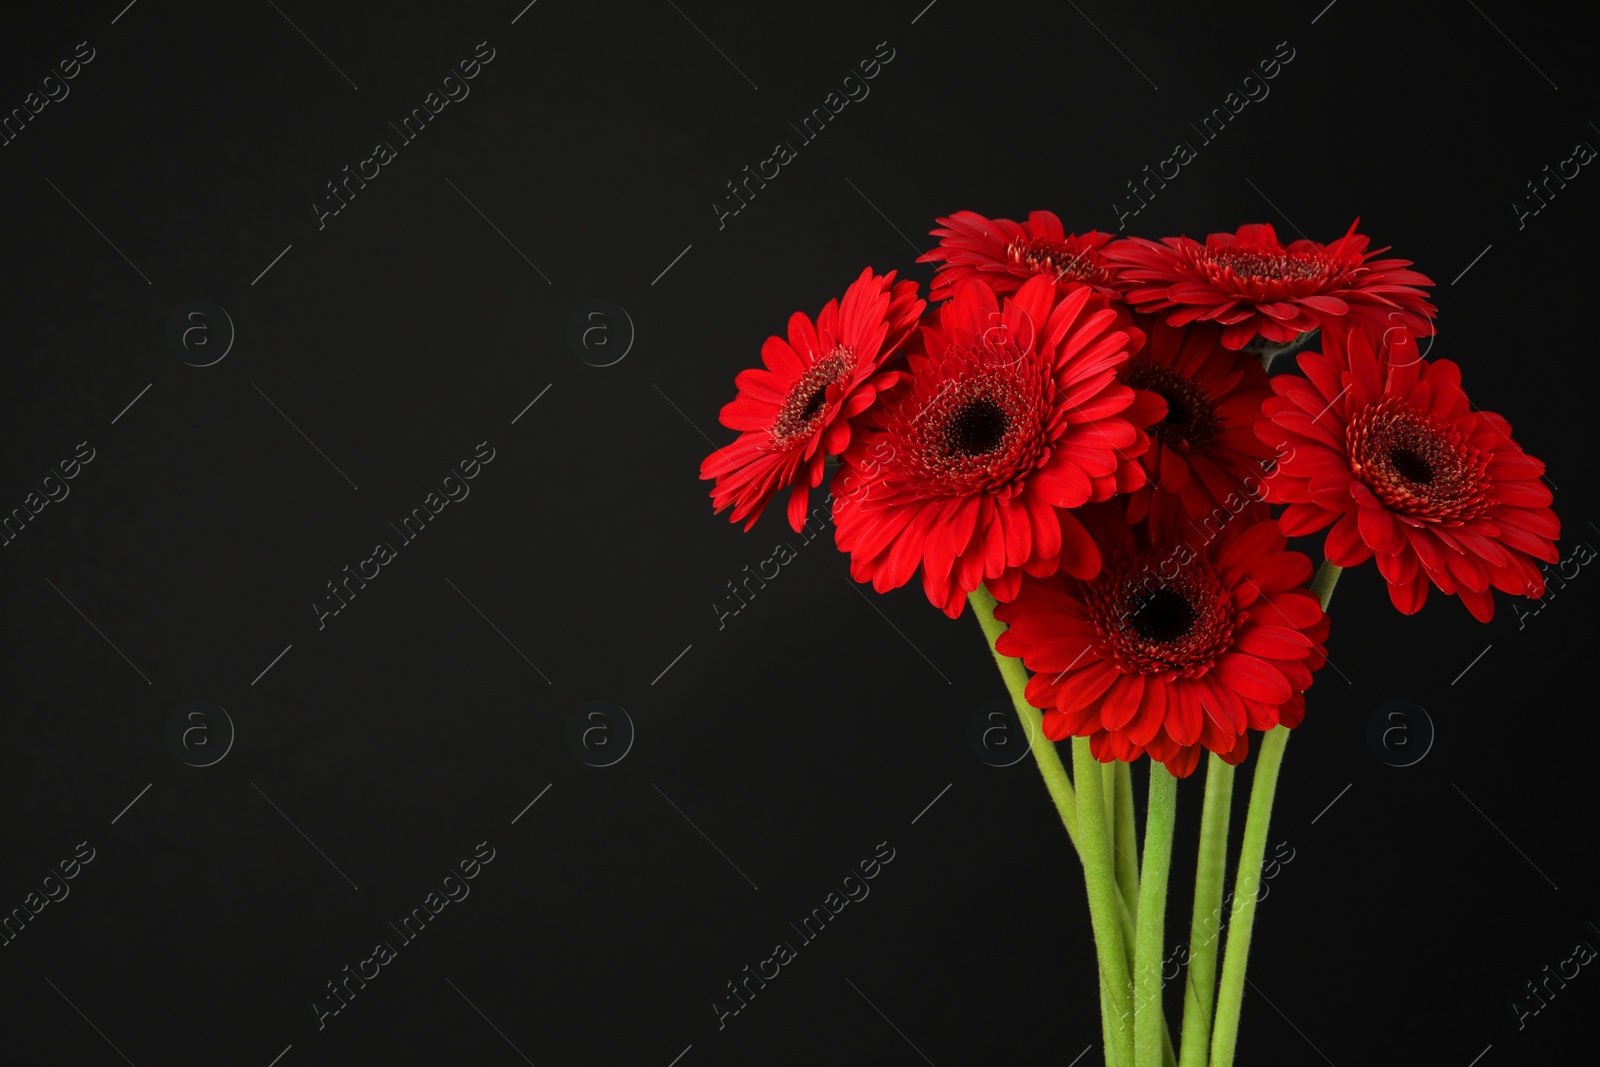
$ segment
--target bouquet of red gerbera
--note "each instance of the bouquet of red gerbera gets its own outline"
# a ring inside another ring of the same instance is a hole
[[[1428,279],[1351,229],[1334,243],[1282,242],[1260,223],[1198,241],[1067,233],[1055,214],[1036,211],[1023,223],[963,212],[938,220],[940,245],[919,261],[939,263],[929,311],[912,282],[867,270],[813,320],[800,312],[761,349],[763,367],[743,371],[720,421],[741,436],[701,464],[716,506],[750,527],[780,490],[796,532],[827,473],[838,547],[850,556],[852,577],[885,592],[919,577],[930,602],[954,619],[968,603],[985,633],[1063,823],[1082,862],[1097,952],[1107,1061],[1120,1067],[1225,1067],[1232,1063],[1273,795],[1288,733],[1305,715],[1305,692],[1326,660],[1327,606],[1341,569],[1375,558],[1396,608],[1415,614],[1432,588],[1458,596],[1478,620],[1492,618],[1492,589],[1539,598],[1560,530],[1540,463],[1516,446],[1506,420],[1470,404],[1454,362],[1425,359],[1416,340],[1434,333]],[[1178,780],[1195,772],[1205,752],[1206,772],[1181,1032],[1170,1030],[1161,1008],[1164,924]],[[1251,730],[1261,732],[1221,967],[1214,925],[1222,913],[1234,768],[1248,756]],[[1129,764],[1151,758],[1143,847],[1138,841]],[[1286,542],[1326,529],[1320,568]],[[1276,360],[1297,353],[1300,375],[1270,373]],[[1055,744],[1071,740],[1070,774]]]

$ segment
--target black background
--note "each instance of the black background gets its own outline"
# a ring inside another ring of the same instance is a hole
[[[1253,220],[1332,241],[1352,220],[1434,278],[1441,332],[1430,354],[1460,361],[1477,404],[1504,413],[1558,488],[1563,557],[1600,538],[1591,465],[1594,238],[1600,180],[1585,169],[1519,229],[1513,198],[1596,131],[1592,44],[1559,14],[1511,3],[1170,5],[672,4],[205,5],[113,0],[41,16],[10,10],[0,42],[0,107],[8,112],[84,39],[96,57],[0,154],[6,340],[0,367],[0,508],[9,513],[83,440],[96,457],[0,554],[5,728],[0,753],[0,910],[9,913],[82,840],[96,859],[0,953],[0,1039],[7,1063],[259,1063],[346,1063],[920,1063],[1099,1062],[1100,1029],[1082,876],[1031,763],[988,767],[967,743],[968,720],[1004,692],[972,620],[948,621],[913,588],[863,597],[820,537],[719,631],[714,603],[790,534],[776,512],[748,536],[712,514],[697,469],[737,373],[796,308],[813,313],[867,265],[908,270],[937,213],[1058,211],[1071,229],[1115,229],[1123,184],[1188,140],[1200,152],[1125,232],[1202,235]],[[1240,1063],[1536,1063],[1590,1036],[1600,983],[1588,967],[1519,1030],[1510,1000],[1584,939],[1595,945],[1593,615],[1600,580],[1584,569],[1522,626],[1505,597],[1488,626],[1437,592],[1417,617],[1399,616],[1370,565],[1339,585],[1330,654],[1285,760],[1271,840],[1294,850],[1259,910]],[[470,889],[319,1032],[310,1004],[484,840],[497,851]],[[882,842],[896,857],[854,902],[720,1033],[710,1003]],[[494,462],[321,631],[310,604],[484,440]],[[319,231],[312,204],[483,40],[495,57],[427,129]],[[827,129],[720,230],[711,204],[884,41],[895,56]],[[195,697],[224,706],[237,732],[226,759],[203,769],[181,763],[164,730],[175,707]],[[168,316],[190,299],[224,306],[238,336],[220,364],[189,367],[167,343]],[[1426,707],[1438,734],[1421,763],[1390,767],[1366,741],[1372,710],[1396,698]],[[593,768],[568,744],[568,719],[590,699],[620,704],[638,732],[621,763]],[[1295,57],[1210,145],[1190,129],[1286,40]],[[1186,940],[1199,778],[1183,784],[1168,942]],[[589,300],[620,304],[637,331],[630,351],[614,313],[603,359],[568,344],[569,320]]]

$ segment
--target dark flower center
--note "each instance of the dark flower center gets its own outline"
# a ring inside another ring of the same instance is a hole
[[[1001,447],[1011,420],[1000,404],[987,396],[977,396],[968,400],[955,411],[944,427],[945,453],[967,456],[988,455]]]
[[[820,385],[812,392],[799,416],[800,420],[807,422],[821,410],[826,398],[827,385]]]
[[[1016,241],[1007,246],[1005,256],[1012,264],[1025,267],[1036,273],[1049,275],[1058,281],[1080,281],[1092,284],[1109,284],[1112,279],[1112,272],[1096,261],[1088,248],[1075,251],[1066,243],[1035,239],[1027,241]]]
[[[1487,469],[1491,456],[1480,453],[1454,425],[1420,413],[1404,398],[1392,395],[1352,415],[1346,433],[1352,471],[1391,511],[1426,519],[1463,521],[1481,516],[1492,504],[1491,481]]]
[[[945,367],[932,370],[899,400],[889,417],[893,433],[905,443],[895,461],[919,493],[931,496],[990,492],[1009,494],[1019,488],[1019,478],[1035,467],[1042,453],[1046,390],[1035,378],[1040,369],[1011,344],[998,348],[950,349]]]
[[[1243,246],[1234,242],[1187,250],[1186,256],[1206,283],[1224,292],[1247,296],[1256,301],[1271,301],[1332,291],[1350,284],[1361,263],[1359,255],[1343,253],[1338,248],[1291,252],[1280,246]]]
[[[854,356],[847,348],[840,346],[807,369],[793,384],[779,408],[771,430],[772,449],[788,449],[808,441],[824,422],[828,388],[837,382],[850,376],[854,369]]]
[[[1169,643],[1190,634],[1200,615],[1183,595],[1170,588],[1160,588],[1143,600],[1137,611],[1129,619],[1129,624],[1139,636],[1152,643]]]
[[[1320,256],[1261,250],[1213,251],[1210,256],[1212,262],[1240,277],[1267,280],[1298,280],[1322,277],[1327,272],[1327,263]]]
[[[1147,431],[1160,442],[1183,452],[1203,451],[1214,442],[1222,427],[1212,400],[1200,386],[1170,369],[1143,358],[1127,368],[1123,379],[1130,386],[1155,392],[1167,402],[1168,414]]]
[[[1240,617],[1229,590],[1205,557],[1186,546],[1154,549],[1109,563],[1100,576],[1085,586],[1083,597],[1105,653],[1125,673],[1198,675],[1205,672],[1229,646]]]
[[[1395,471],[1404,479],[1418,485],[1428,485],[1433,481],[1434,472],[1425,458],[1409,448],[1397,447],[1390,450],[1388,458]]]

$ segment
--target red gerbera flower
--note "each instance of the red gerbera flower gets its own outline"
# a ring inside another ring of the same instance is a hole
[[[880,368],[911,333],[926,303],[915,296],[916,282],[894,283],[895,271],[879,277],[868,267],[839,300],[829,301],[814,323],[798,311],[789,320],[788,339],[770,336],[761,350],[765,368],[746,369],[737,376],[738,396],[721,410],[720,421],[730,429],[744,431],[735,442],[702,461],[700,478],[717,480],[711,494],[717,513],[732,505],[731,522],[747,518],[748,531],[776,491],[792,485],[787,508],[790,525],[798,532],[803,526],[809,490],[821,483],[826,457],[843,451],[851,439],[851,420],[872,405],[879,392],[897,381],[900,373]]]
[[[1268,342],[1286,343],[1324,323],[1347,316],[1376,326],[1380,330],[1401,327],[1418,337],[1434,333],[1431,318],[1435,310],[1420,287],[1434,284],[1428,277],[1409,269],[1411,261],[1373,258],[1388,248],[1367,251],[1368,238],[1355,232],[1355,222],[1346,236],[1327,246],[1303,238],[1283,246],[1270,224],[1245,225],[1234,234],[1211,234],[1203,245],[1187,237],[1165,238],[1159,243],[1141,238],[1128,238],[1107,251],[1106,256],[1117,268],[1127,301],[1141,312],[1164,312],[1168,323],[1176,326],[1200,319],[1223,325],[1222,344],[1239,350],[1258,335]]]
[[[1396,330],[1377,340],[1354,328],[1324,333],[1324,352],[1299,356],[1305,379],[1280,374],[1271,380],[1277,395],[1266,402],[1257,433],[1280,450],[1279,468],[1268,481],[1268,501],[1288,505],[1278,521],[1284,533],[1294,537],[1330,526],[1323,552],[1334,565],[1354,567],[1375,555],[1395,606],[1408,615],[1422,608],[1430,582],[1445,593],[1458,595],[1476,618],[1487,623],[1494,613],[1490,588],[1542,597],[1545,583],[1533,560],[1558,561],[1559,520],[1549,507],[1553,496],[1540,480],[1545,468],[1512,441],[1509,424],[1499,415],[1474,410],[1460,386],[1460,369],[1449,360],[1422,361],[1413,338]]]
[[[1146,752],[1179,778],[1194,771],[1202,747],[1237,765],[1249,751],[1246,730],[1299,725],[1304,713],[1304,691],[1324,661],[1328,619],[1304,584],[1313,572],[1308,557],[1285,549],[1287,538],[1257,505],[1202,544],[1151,524],[1127,525],[1114,504],[1089,517],[1106,558],[1105,570],[1088,582],[1067,575],[1025,579],[1015,600],[996,609],[995,616],[1010,626],[995,643],[998,652],[1020,658],[1034,674],[1025,690],[1028,702],[1043,710],[1043,733],[1052,740],[1087,735],[1097,759],[1132,761]]]
[[[1137,404],[1135,390],[1116,381],[1117,370],[1144,339],[1138,331],[1118,327],[1118,313],[1083,286],[1058,301],[1051,279],[1036,276],[1002,304],[986,284],[968,281],[938,312],[938,326],[923,325],[920,345],[908,351],[909,380],[863,421],[870,428],[845,455],[833,484],[837,545],[852,555],[852,576],[882,592],[905,584],[921,566],[926,595],[952,618],[959,616],[964,598],[983,580],[1000,600],[1013,596],[1024,570],[1045,575],[1059,568],[1091,578],[1100,568],[1099,550],[1069,509],[1138,487],[1145,479],[1135,457],[1149,444],[1141,429],[1161,414],[1152,396]]]
[[[930,298],[936,302],[948,299],[961,283],[973,279],[983,280],[997,295],[1013,292],[1032,276],[1046,275],[1057,283],[1060,296],[1080,285],[1089,285],[1109,298],[1121,300],[1115,285],[1115,273],[1102,251],[1114,235],[1097,231],[1068,235],[1057,215],[1047,211],[1032,211],[1024,224],[1007,219],[991,220],[968,210],[937,219],[941,227],[930,232],[941,239],[938,247],[920,256],[917,262],[942,262],[946,264],[935,277]]]
[[[1224,518],[1239,511],[1244,501],[1261,499],[1262,461],[1272,457],[1272,451],[1254,434],[1263,401],[1272,394],[1266,374],[1255,359],[1223,347],[1219,328],[1201,322],[1180,328],[1141,318],[1147,337],[1146,345],[1124,367],[1119,378],[1135,388],[1154,392],[1166,402],[1167,415],[1149,429],[1152,445],[1141,458],[1151,483],[1129,496],[1128,521],[1137,523],[1153,512],[1164,520],[1170,510],[1193,520],[1209,516],[1222,507]]]

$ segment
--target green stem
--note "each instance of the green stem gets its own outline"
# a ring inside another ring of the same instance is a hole
[[[1270,372],[1271,365],[1277,358],[1292,356],[1309,347],[1318,337],[1318,328],[1302,333],[1288,343],[1280,344],[1266,341],[1258,337],[1245,346],[1245,351],[1256,356],[1264,369]]]
[[[1118,848],[1116,797],[1114,764],[1101,763],[1098,768],[1100,785],[1102,790],[1102,802],[1108,836],[1113,843],[1114,854]],[[1115,866],[1117,856],[1113,856]],[[1119,890],[1121,885],[1119,876]]]
[[[1136,821],[1134,812],[1130,765],[1122,760],[1105,765],[1114,782],[1114,828],[1113,840],[1116,844],[1116,877],[1120,891],[1133,917],[1137,920],[1138,910],[1140,876]]]
[[[1289,731],[1280,725],[1265,734],[1258,754],[1235,885],[1233,907],[1235,911],[1229,925],[1211,1047],[1210,1067],[1231,1067],[1236,1046],[1245,975],[1270,817],[1280,767]],[[1325,560],[1316,573],[1311,588],[1325,611],[1342,570]]]
[[[1134,979],[1135,985],[1135,1067],[1159,1067],[1162,1055],[1161,1029],[1163,1018],[1162,984],[1165,907],[1176,811],[1177,779],[1160,763],[1151,760],[1145,843],[1139,881]]]
[[[1105,766],[1112,768],[1116,783],[1115,808],[1116,873],[1122,905],[1119,909],[1131,974],[1136,936],[1136,921],[1140,880],[1139,857],[1130,764],[1121,760]],[[1177,1067],[1177,1056],[1164,1014],[1161,1020],[1163,1067]]]
[[[1181,1067],[1207,1067],[1216,985],[1219,928],[1206,929],[1209,922],[1220,923],[1234,768],[1212,752],[1208,757],[1190,935],[1181,1037]]]
[[[1324,560],[1317,572],[1310,588],[1311,592],[1318,597],[1321,607],[1326,611],[1336,584],[1342,572],[1342,568],[1334,565]]]
[[[1231,1067],[1235,1050],[1248,955],[1273,797],[1289,730],[1280,725],[1264,734],[1257,759],[1238,866],[1211,1045],[1211,1067]]]
[[[995,647],[997,639],[1008,627],[994,618],[993,610],[998,601],[981,585],[969,595],[969,601],[1011,697],[1037,765],[1075,849],[1081,853],[1078,829],[1078,810],[1073,787],[1055,744],[1043,736],[1041,712],[1029,704],[1024,694],[1029,675],[1020,660],[1000,654]]]
[[[1101,1012],[1103,1033],[1103,1050],[1109,1050],[1114,1047],[1113,1032],[1109,993],[1109,988],[1103,967],[1097,967],[1099,979],[1099,986],[1100,994],[1099,999]],[[1106,1062],[1109,1067],[1115,1062],[1107,1051],[1106,1056]]]
[[[1075,849],[1081,854],[1078,809],[1074,789],[1055,744],[1042,736],[1042,714],[1028,703],[1024,694],[1029,674],[1019,660],[997,653],[994,644],[1007,627],[993,617],[996,600],[981,586],[968,597],[1025,730],[1035,760]],[[1122,934],[1123,960],[1118,972],[1131,973],[1136,930],[1132,909],[1137,906],[1138,881],[1136,836],[1133,817],[1131,780],[1126,764],[1117,763],[1112,772],[1117,775],[1116,800],[1102,804],[1102,808],[1126,808],[1126,817],[1116,819],[1118,837],[1126,833],[1125,843],[1116,846],[1127,858],[1118,862],[1115,885],[1116,923]],[[1115,1030],[1103,967],[1101,973],[1103,1023],[1107,1048],[1115,1048]],[[1163,1019],[1162,1032],[1165,1060],[1168,1067],[1177,1067],[1169,1032]],[[1125,1002],[1118,1018],[1131,1037],[1132,1015]],[[1131,882],[1125,880],[1131,872]]]
[[[1117,909],[1118,891],[1115,879],[1111,841],[1106,831],[1102,790],[1093,787],[1100,772],[1087,737],[1073,737],[1072,744],[1075,777],[1083,787],[1078,792],[1080,827],[1083,831],[1079,850],[1083,865],[1091,920],[1100,966],[1105,975],[1111,1031],[1110,1062],[1123,1067],[1133,1064],[1131,992],[1130,976]]]

